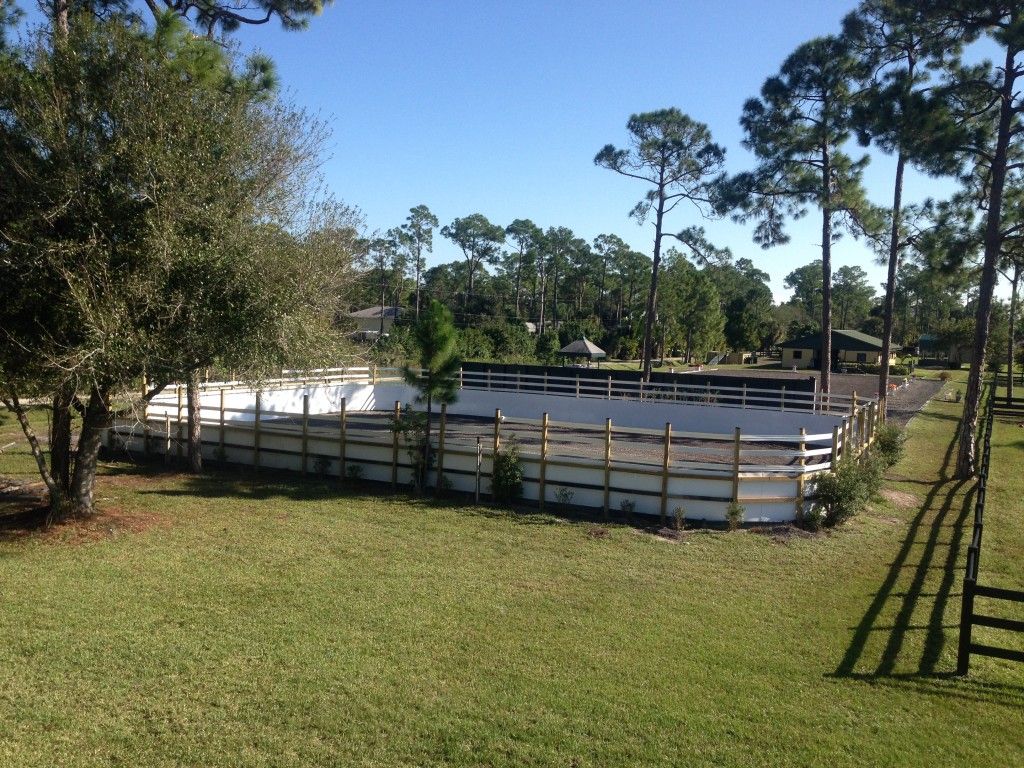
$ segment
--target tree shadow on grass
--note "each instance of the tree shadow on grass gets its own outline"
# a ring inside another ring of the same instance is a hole
[[[960,579],[960,557],[965,548],[965,538],[969,533],[976,491],[971,482],[950,477],[957,441],[955,434],[946,449],[938,479],[932,482],[919,510],[911,521],[903,541],[883,581],[854,632],[852,639],[836,670],[829,676],[902,686],[912,685],[925,692],[937,692],[985,701],[1001,700],[1016,705],[1024,703],[1024,689],[955,679],[957,684],[952,686],[953,669],[941,666],[943,652],[951,641],[955,642],[958,625],[945,619],[951,600],[960,596],[954,590]],[[885,644],[871,643],[881,633]]]

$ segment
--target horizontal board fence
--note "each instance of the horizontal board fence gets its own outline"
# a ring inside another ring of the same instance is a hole
[[[973,641],[973,628],[977,625],[1017,633],[1024,633],[1024,621],[994,616],[976,612],[975,598],[981,598],[1024,605],[1024,591],[985,586],[978,583],[983,537],[986,496],[991,458],[991,439],[995,414],[1006,415],[1008,411],[1014,415],[1024,415],[1024,399],[995,397],[999,379],[1006,380],[1005,376],[993,378],[986,401],[986,412],[982,421],[983,429],[971,541],[968,548],[963,587],[958,648],[957,675],[968,675],[972,654],[1024,662],[1024,652]]]
[[[817,385],[815,377],[783,378],[764,377],[756,379],[740,376],[691,372],[676,373],[660,371],[651,372],[650,381],[644,381],[640,371],[536,365],[465,362],[462,367],[463,380],[492,389],[509,389],[518,391],[575,395],[578,389],[585,396],[601,396],[604,392],[608,398],[665,399],[743,407],[764,407],[794,410],[818,410],[819,398],[815,397]],[[835,399],[836,408],[845,407],[846,403]]]
[[[495,454],[514,440],[520,451],[524,485],[523,500],[544,507],[555,502],[610,512],[618,509],[667,519],[670,514],[691,521],[722,522],[731,503],[743,504],[748,522],[788,522],[803,515],[813,502],[815,477],[846,457],[859,456],[873,440],[877,423],[873,402],[864,402],[827,433],[802,430],[787,435],[746,433],[737,427],[732,433],[676,431],[669,422],[662,430],[615,425],[609,417],[597,425],[553,420],[550,413],[539,413],[537,419],[509,418],[497,411],[492,419],[448,416],[446,408],[433,414],[431,450],[434,460],[427,479],[429,486],[471,494],[490,493]],[[356,410],[343,398],[336,413],[311,413],[309,394],[302,394],[302,411],[265,410],[262,393],[255,393],[254,407],[228,406],[228,395],[243,388],[235,382],[205,385],[201,414],[204,456],[233,464],[384,483],[394,488],[411,483],[415,464],[405,437],[392,426],[404,407],[399,400],[387,409]],[[176,386],[149,405],[141,420],[120,419],[108,435],[108,447],[172,458],[182,456],[188,433],[181,386]],[[268,387],[293,388],[310,383],[357,380],[364,383],[396,380],[389,371],[348,370],[267,382]],[[554,413],[560,398],[550,400]]]

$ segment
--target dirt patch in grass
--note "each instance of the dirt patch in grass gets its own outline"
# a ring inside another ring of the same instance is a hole
[[[57,523],[49,523],[45,495],[36,488],[27,491],[5,492],[0,495],[0,542],[7,541],[33,539],[54,544],[81,544],[115,538],[122,535],[141,533],[156,527],[166,527],[170,525],[170,516],[161,513],[137,511],[130,512],[116,508],[106,508],[87,518],[70,520]]]
[[[822,532],[813,532],[793,525],[785,524],[786,525],[754,526],[747,529],[750,533],[766,536],[776,543],[785,544],[794,539],[811,539],[826,535]]]
[[[918,507],[920,503],[918,498],[912,494],[906,492],[894,489],[882,489],[881,496],[892,505],[899,509],[913,509]]]

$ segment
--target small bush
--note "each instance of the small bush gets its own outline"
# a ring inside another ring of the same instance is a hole
[[[499,502],[509,503],[521,498],[523,491],[523,471],[518,440],[514,436],[505,445],[504,449],[499,449],[494,458],[494,464],[492,484],[495,500]]]
[[[943,370],[938,375],[938,379],[943,382],[950,380],[951,376],[950,371]]]
[[[620,502],[620,510],[626,519],[630,519],[635,512],[636,506],[635,501],[628,499],[622,499]]]
[[[877,430],[874,446],[878,456],[883,462],[885,467],[893,466],[904,456],[906,435],[897,425],[885,424]]]
[[[744,519],[745,509],[743,505],[735,501],[730,503],[726,511],[726,520],[728,531],[735,531],[739,529]]]
[[[574,496],[574,491],[567,487],[558,487],[555,492],[555,499],[557,503],[564,506],[568,506],[572,503]]]
[[[331,465],[331,459],[323,456],[317,456],[313,463],[313,470],[316,475],[321,478],[325,478],[329,473]]]
[[[347,464],[345,474],[348,481],[356,483],[362,480],[363,474],[363,469],[362,465],[356,464]]]
[[[685,511],[682,506],[678,506],[674,509],[673,518],[675,530],[680,531],[685,529]]]
[[[823,510],[819,520],[821,526],[832,527],[845,521],[862,511],[880,488],[883,466],[879,458],[870,458],[861,464],[854,461],[842,462],[834,472],[820,476],[816,486],[816,498]]]

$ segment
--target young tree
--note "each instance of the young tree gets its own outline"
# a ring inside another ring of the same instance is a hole
[[[863,142],[872,141],[885,151],[895,155],[896,163],[886,251],[887,276],[883,310],[883,345],[877,392],[880,412],[885,415],[888,387],[889,363],[894,327],[896,280],[901,254],[907,244],[902,199],[906,165],[914,159],[914,147],[920,144],[922,134],[936,129],[925,105],[931,70],[935,69],[945,56],[955,53],[959,46],[949,24],[927,17],[920,5],[887,0],[862,0],[860,7],[843,20],[844,37],[863,64],[863,101],[853,113]]]
[[[476,274],[482,265],[495,260],[505,239],[505,232],[503,228],[490,222],[483,214],[478,213],[462,218],[457,218],[450,224],[442,228],[441,234],[459,246],[464,255],[468,271],[464,304],[464,309],[468,309],[474,294]]]
[[[800,217],[813,205],[821,211],[822,282],[821,287],[821,392],[830,392],[832,311],[831,246],[843,228],[853,234],[876,232],[880,225],[878,213],[867,202],[861,179],[867,156],[854,160],[842,150],[852,134],[853,86],[863,69],[839,39],[827,36],[802,44],[784,61],[779,74],[767,79],[759,97],[746,101],[741,119],[746,136],[743,144],[755,153],[759,163],[754,171],[734,178],[728,200],[739,207],[738,221],[758,220],[753,239],[766,248],[789,241],[783,225],[787,216]]]
[[[653,336],[657,303],[658,281],[662,255],[662,241],[666,234],[685,242],[685,232],[675,235],[665,232],[665,218],[682,202],[691,203],[704,217],[712,214],[724,163],[725,150],[713,142],[707,126],[692,119],[674,108],[632,115],[627,124],[629,147],[620,149],[608,144],[594,157],[595,164],[625,176],[645,182],[652,187],[630,213],[641,224],[653,213],[654,243],[643,338],[642,367],[644,380],[649,380],[651,371]]]
[[[405,367],[404,376],[407,382],[419,390],[418,401],[426,404],[426,418],[424,430],[423,457],[420,468],[422,475],[417,485],[424,489],[430,464],[430,448],[432,408],[434,403],[450,404],[458,398],[458,374],[461,364],[458,352],[458,336],[450,310],[437,300],[432,300],[413,328],[413,334],[416,346],[416,361],[418,368]],[[439,477],[438,492],[441,490]]]

